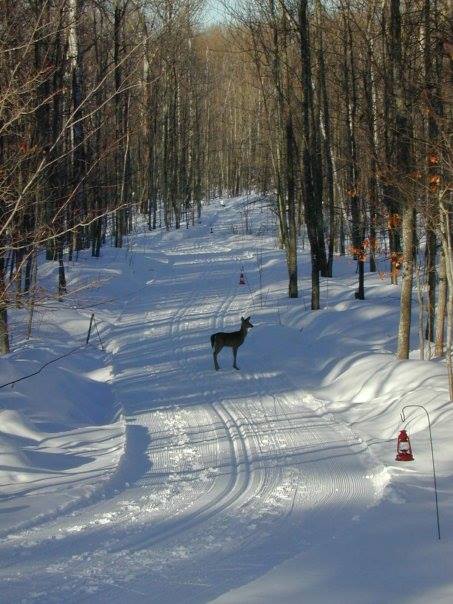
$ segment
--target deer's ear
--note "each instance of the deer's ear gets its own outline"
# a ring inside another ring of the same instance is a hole
[[[241,321],[244,321],[245,320],[243,316],[241,316]]]
[[[249,321],[250,320],[251,316],[250,316],[245,319],[247,321]]]

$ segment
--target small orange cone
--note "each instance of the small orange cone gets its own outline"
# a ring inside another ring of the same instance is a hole
[[[240,273],[240,278],[239,283],[240,285],[244,285],[246,284],[243,272]]]

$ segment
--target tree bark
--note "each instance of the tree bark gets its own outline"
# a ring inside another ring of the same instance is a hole
[[[409,176],[412,164],[411,150],[412,138],[412,130],[407,107],[409,100],[406,96],[403,73],[400,4],[399,0],[391,0],[390,11],[390,42],[393,76],[393,88],[395,111],[394,131],[395,129],[395,145],[394,156],[395,174],[401,181],[398,187],[398,198],[402,213],[403,268],[398,336],[398,343],[397,358],[402,359],[409,359],[413,277],[414,253],[414,234],[415,222],[414,199],[415,195]]]
[[[330,110],[327,86],[322,23],[322,11],[321,2],[318,0],[316,4],[318,33],[318,43],[319,47],[318,52],[319,77],[320,97],[320,104],[322,107],[320,124],[323,137],[324,157],[327,202],[329,222],[329,232],[328,251],[326,277],[332,277],[333,273],[333,264],[336,234],[335,209],[334,169],[333,164],[332,139]]]
[[[303,91],[302,112],[303,136],[303,151],[302,155],[303,167],[303,183],[305,214],[305,218],[311,249],[312,281],[312,310],[319,310],[320,304],[319,272],[327,273],[327,260],[325,251],[322,203],[322,174],[319,170],[320,157],[318,152],[319,148],[315,134],[315,126],[313,100],[313,89],[311,71],[311,52],[308,13],[308,0],[300,0],[299,5],[299,28],[301,67],[301,79]]]
[[[8,320],[7,309],[6,294],[4,278],[4,258],[2,254],[0,257],[0,355],[6,354],[10,352],[9,336],[8,331]]]
[[[403,209],[402,228],[403,254],[403,267],[401,293],[400,308],[400,314],[398,336],[398,348],[397,355],[399,359],[408,359],[410,350],[410,340],[411,318],[412,302],[414,251],[414,211],[411,205],[407,204]]]
[[[436,311],[435,334],[435,357],[441,357],[444,353],[444,344],[445,328],[447,304],[447,294],[448,290],[445,258],[443,250],[440,255],[439,268],[438,298]]]
[[[287,145],[287,187],[288,197],[287,201],[288,205],[288,234],[287,257],[287,262],[289,278],[289,298],[298,298],[297,252],[297,235],[295,181],[295,151],[293,125],[291,117],[288,117],[286,129]]]

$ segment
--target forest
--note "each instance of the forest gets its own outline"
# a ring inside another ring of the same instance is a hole
[[[453,51],[451,9],[447,0],[313,0],[243,0],[226,7],[229,19],[221,24],[206,24],[201,0],[0,0],[0,353],[10,352],[9,309],[27,309],[27,337],[32,337],[34,310],[51,299],[57,304],[69,296],[65,272],[67,263],[76,262],[82,249],[99,258],[104,246],[123,247],[138,215],[150,230],[190,229],[200,220],[204,206],[214,199],[254,192],[265,197],[278,221],[278,243],[286,259],[289,297],[298,298],[298,245],[306,235],[311,253],[311,310],[322,307],[320,279],[333,276],[336,255],[352,257],[357,276],[356,299],[366,299],[366,272],[378,273],[382,279],[401,286],[397,358],[409,358],[413,298],[419,302],[420,359],[446,356],[451,399],[453,395],[451,360],[453,321],[453,207],[451,182],[452,152],[451,148]],[[53,292],[40,286],[39,265],[43,258],[58,265],[58,281]]]

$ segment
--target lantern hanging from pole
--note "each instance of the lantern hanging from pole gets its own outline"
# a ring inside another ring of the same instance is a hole
[[[398,436],[397,445],[397,454],[395,460],[398,461],[412,461],[414,460],[413,456],[409,437],[406,430],[401,430]]]

